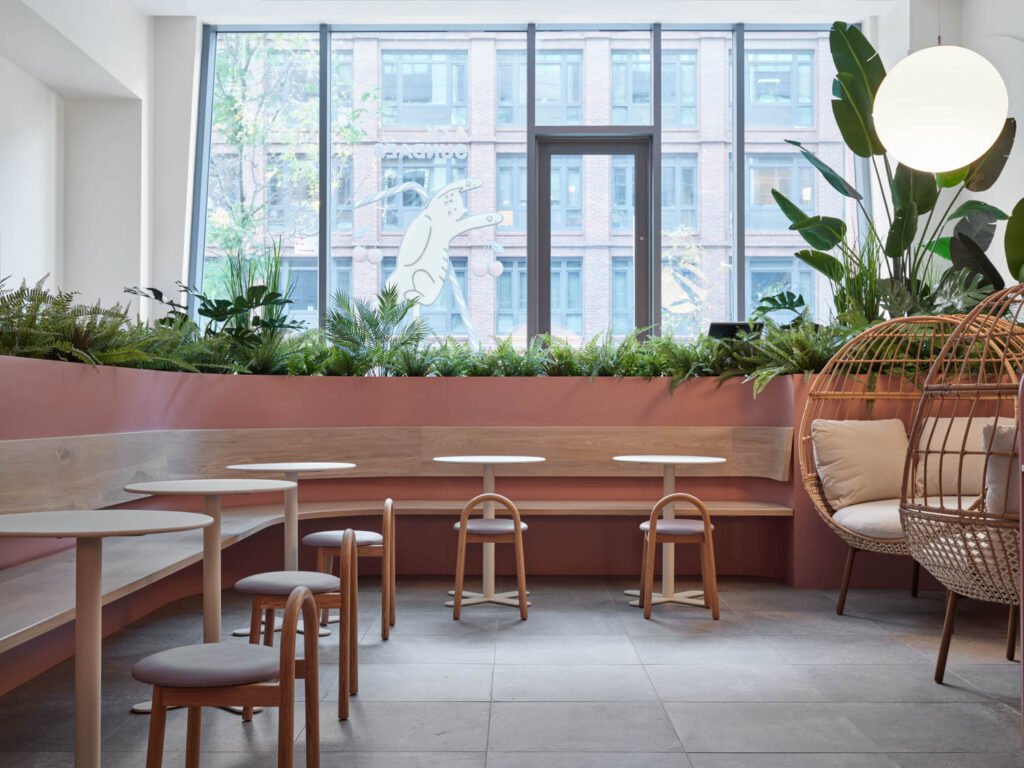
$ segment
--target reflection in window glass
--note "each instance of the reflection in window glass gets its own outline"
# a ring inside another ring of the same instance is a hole
[[[662,167],[661,193],[662,197],[661,222],[663,232],[670,232],[680,228],[692,232],[697,228],[697,195],[696,174],[697,156],[693,154],[681,154],[663,154]]]
[[[467,329],[463,312],[468,306],[469,298],[467,292],[467,259],[463,257],[452,257],[450,264],[451,275],[454,279],[447,282],[437,301],[421,309],[421,317],[426,320],[433,334],[442,336],[447,335],[464,335]],[[383,288],[389,278],[395,270],[396,257],[386,257],[382,260],[380,288]],[[458,291],[453,287],[457,283]]]
[[[814,272],[801,262],[785,257],[754,257],[748,261],[747,295],[746,300],[748,306],[755,308],[763,297],[787,291],[804,296],[813,314],[814,307]],[[780,312],[774,319],[785,322],[792,320],[792,312]]]
[[[497,92],[497,123],[500,128],[512,126],[526,128],[527,74],[526,52],[521,50],[498,50],[497,57],[496,88]]]
[[[632,257],[612,257],[611,292],[612,331],[615,336],[621,336],[630,332],[635,327],[634,297],[634,278],[635,274],[634,261]]]
[[[747,183],[748,203],[746,211],[747,228],[753,230],[788,230],[790,222],[780,210],[772,194],[772,189],[778,190],[810,215],[814,210],[814,169],[799,155],[788,153],[784,154],[760,154],[747,156]]]
[[[612,230],[618,232],[632,232],[634,228],[635,182],[635,164],[633,156],[616,155],[611,158],[611,178]]]
[[[525,338],[527,315],[527,282],[526,259],[522,257],[512,258],[505,257],[499,259],[503,269],[497,280],[496,309],[496,323],[495,332],[498,337],[505,337],[511,335]]]

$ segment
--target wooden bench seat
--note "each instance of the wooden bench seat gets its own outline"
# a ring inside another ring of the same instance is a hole
[[[75,582],[74,548],[0,571],[0,592],[6,596],[0,618],[0,654],[74,619],[74,591],[68,587]],[[103,603],[108,604],[201,560],[202,552],[202,534],[200,530],[132,538],[111,538],[104,541],[103,576]],[[525,516],[644,516],[650,514],[651,503],[639,501],[522,501],[517,504]],[[222,547],[227,547],[283,521],[282,508],[277,505],[225,508],[222,521]],[[311,519],[380,514],[382,500],[307,502],[300,504],[300,519]],[[712,515],[722,517],[792,517],[793,509],[778,504],[747,501],[712,501],[706,503]],[[407,516],[455,515],[462,510],[463,500],[398,500],[395,505],[397,514]],[[676,513],[686,515],[687,509],[680,507]]]

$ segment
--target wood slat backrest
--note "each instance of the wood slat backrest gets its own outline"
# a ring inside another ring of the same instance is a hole
[[[145,480],[203,476],[231,476],[225,469],[228,464],[246,462],[341,460],[357,462],[357,468],[337,475],[345,477],[431,477],[479,475],[480,468],[473,465],[442,465],[431,460],[435,455],[499,453],[543,455],[549,459],[545,463],[502,466],[501,474],[511,476],[581,477],[622,477],[658,475],[659,468],[611,461],[613,455],[635,453],[710,455],[727,458],[724,464],[678,469],[679,476],[752,477],[786,481],[790,476],[793,429],[786,427],[505,427],[352,427],[308,429],[169,430],[0,441],[0,512],[102,507],[136,498],[119,490],[126,484]]]

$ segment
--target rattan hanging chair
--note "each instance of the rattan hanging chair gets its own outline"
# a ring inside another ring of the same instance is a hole
[[[1024,370],[1024,286],[1020,285],[995,293],[975,308],[952,334],[929,372],[910,436],[901,517],[911,555],[947,588],[946,615],[935,674],[936,682],[942,682],[958,599],[966,597],[1010,605],[1006,653],[1008,660],[1014,657],[1020,595],[1020,478],[1018,397],[1021,374]]]
[[[850,424],[866,421],[897,419],[904,425],[901,440],[908,434],[919,402],[925,377],[949,336],[961,322],[962,316],[941,316],[897,318],[880,323],[848,341],[814,379],[810,388],[798,436],[798,450],[804,486],[821,518],[849,547],[836,610],[843,613],[856,553],[861,550],[897,555],[909,555],[910,551],[899,527],[900,477],[885,499],[873,503],[882,507],[872,513],[884,517],[884,535],[877,534],[872,526],[858,526],[836,514],[843,511],[831,503],[820,472],[814,437],[816,423],[842,422]],[[911,593],[916,597],[919,570],[916,562],[912,565]],[[898,474],[905,454],[901,452],[890,461]]]

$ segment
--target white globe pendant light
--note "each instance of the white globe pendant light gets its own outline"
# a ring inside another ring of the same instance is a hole
[[[1008,113],[1008,95],[1004,82],[995,67],[979,54],[958,46],[940,45],[918,51],[899,62],[883,80],[874,99],[873,116],[877,135],[888,151],[903,164],[915,169],[934,173],[951,171],[965,166],[979,158],[992,146],[1002,129]]]

